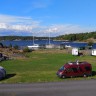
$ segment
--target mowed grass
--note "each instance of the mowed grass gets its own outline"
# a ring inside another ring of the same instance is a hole
[[[25,54],[27,58],[23,59],[17,59],[11,60],[0,62],[0,66],[2,66],[6,69],[7,75],[7,77],[3,80],[0,81],[0,83],[24,83],[41,82],[51,82],[60,81],[65,81],[63,80],[65,79],[61,79],[56,76],[56,74],[57,70],[66,63],[66,62],[79,60],[80,61],[86,61],[92,64],[93,70],[94,71],[96,71],[96,57],[92,56],[73,56],[70,54],[51,52],[53,53],[49,52],[50,53],[46,52],[37,52],[36,51],[29,53]],[[81,78],[73,78],[72,77],[73,81],[75,79],[83,79]],[[95,78],[95,76],[91,77],[87,77],[90,78]],[[64,80],[70,80],[71,78],[70,78],[66,79]]]

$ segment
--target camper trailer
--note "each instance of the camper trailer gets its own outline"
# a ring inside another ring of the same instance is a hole
[[[77,56],[79,55],[79,51],[78,48],[73,48],[72,51],[72,55]]]
[[[92,52],[92,56],[96,56],[96,49],[93,49]]]

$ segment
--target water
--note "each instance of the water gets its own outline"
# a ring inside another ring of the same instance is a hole
[[[1,41],[2,44],[8,46],[11,44],[12,44],[12,46],[18,45],[20,47],[25,47],[31,45],[33,45],[33,41],[31,40],[26,40],[14,41],[4,40],[6,41]],[[60,41],[56,41],[50,40],[50,43],[53,44],[58,45],[62,44],[74,47],[83,47],[87,46],[87,43],[73,42],[68,42]],[[37,44],[44,45],[49,43],[49,41],[47,40],[35,40],[34,43]],[[92,48],[96,48],[96,43],[94,43]]]
[[[12,44],[12,46],[16,45],[21,46],[26,46],[33,45],[33,41],[31,40],[26,40],[14,41],[4,40],[6,41],[1,41],[2,44],[8,46],[11,44]],[[35,40],[34,42],[35,44],[44,45],[49,43],[49,41],[47,40]],[[50,40],[51,45],[52,44],[59,45],[63,42],[59,41],[56,41]]]

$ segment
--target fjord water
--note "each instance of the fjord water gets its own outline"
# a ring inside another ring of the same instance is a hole
[[[1,41],[2,44],[8,46],[11,44],[13,46],[18,45],[20,47],[25,47],[31,45],[33,45],[33,41],[31,40],[22,40],[18,41],[20,40],[16,41],[4,40],[6,41]],[[74,47],[82,47],[87,46],[87,43],[81,42],[83,43],[79,42],[72,42],[58,41],[50,40],[50,43],[55,45],[59,45],[62,44]],[[49,43],[48,40],[35,40],[34,43],[37,44],[44,45]],[[94,45],[96,45],[95,43]]]

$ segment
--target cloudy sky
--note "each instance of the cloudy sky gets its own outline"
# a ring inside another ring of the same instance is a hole
[[[29,36],[31,35],[40,36],[48,36],[50,32],[51,36],[63,35],[65,34],[76,33],[85,32],[96,31],[96,0],[0,0],[0,36],[9,35]]]

